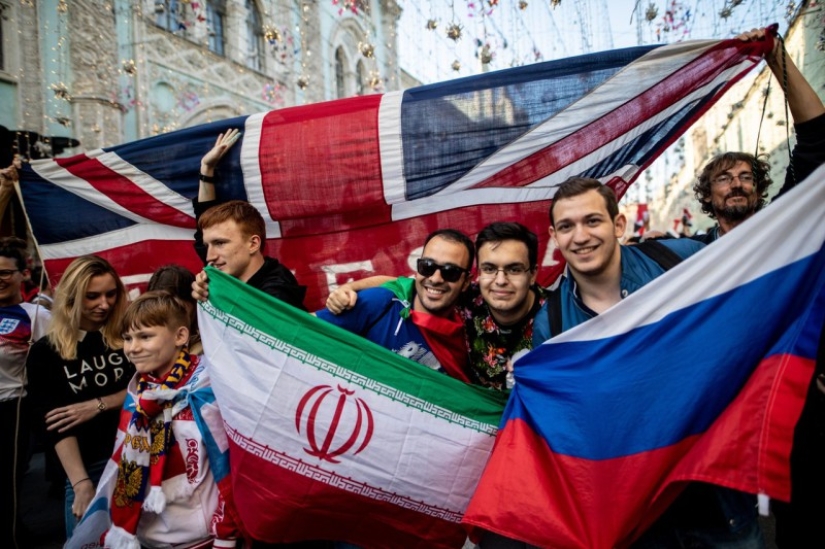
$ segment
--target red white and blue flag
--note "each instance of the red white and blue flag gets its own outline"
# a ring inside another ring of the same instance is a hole
[[[531,65],[408,90],[285,109],[217,122],[67,158],[35,162],[22,173],[22,195],[39,248],[54,282],[73,258],[94,252],[110,260],[127,283],[143,283],[157,266],[176,261],[198,271],[201,265],[191,246],[195,222],[190,199],[197,195],[199,159],[210,149],[219,132],[241,127],[244,136],[218,167],[218,198],[247,200],[259,209],[268,225],[268,254],[282,259],[309,288],[307,306],[319,307],[329,288],[365,272],[408,274],[424,235],[438,228],[455,227],[472,235],[492,220],[517,220],[541,235],[542,282],[550,282],[560,271],[560,262],[546,246],[547,207],[557,185],[571,175],[598,177],[622,195],[630,183],[734,82],[757,64],[772,43],[727,40],[632,48]]]
[[[789,500],[789,457],[793,434],[812,375],[825,309],[825,167],[821,168],[801,185],[715,243],[597,317],[545,343],[515,364],[516,385],[504,414],[494,450],[464,518],[465,523],[543,547],[605,549],[624,546],[655,518],[689,480],[697,480],[784,500]]]

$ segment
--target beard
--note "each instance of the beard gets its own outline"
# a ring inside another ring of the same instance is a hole
[[[733,189],[725,198],[725,204],[722,208],[716,209],[716,213],[717,217],[721,217],[730,221],[741,221],[748,218],[756,211],[756,203],[750,203],[751,196],[740,189]],[[728,199],[737,196],[745,198],[748,202],[747,204],[727,205]]]
[[[731,221],[741,221],[751,216],[755,211],[755,205],[751,204],[746,205],[726,206],[721,210],[717,210],[717,217],[721,217]]]

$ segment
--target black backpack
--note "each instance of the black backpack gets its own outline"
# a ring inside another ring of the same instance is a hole
[[[648,240],[635,245],[635,248],[641,251],[653,260],[666,271],[671,269],[682,261],[681,257],[657,240]],[[546,291],[547,295],[546,303],[551,337],[554,337],[562,332],[561,293],[560,288],[557,286]]]

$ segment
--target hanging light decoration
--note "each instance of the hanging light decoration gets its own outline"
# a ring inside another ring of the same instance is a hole
[[[524,10],[526,9],[528,5],[527,1],[523,0],[520,0],[518,4],[519,9],[523,11]]]
[[[367,85],[375,91],[379,91],[382,86],[382,80],[378,71],[371,71],[369,76],[367,80]]]
[[[369,58],[373,58],[375,50],[374,46],[368,42],[359,43],[359,50],[364,57]]]
[[[647,22],[652,22],[657,18],[658,14],[658,8],[655,4],[651,2],[648,6],[645,13],[645,18]]]
[[[454,60],[451,65],[452,70],[457,72],[461,70],[461,62],[458,60]]]
[[[482,64],[486,65],[491,62],[493,58],[493,54],[490,49],[489,45],[485,44],[481,50],[479,57]]]
[[[282,42],[282,37],[278,29],[275,27],[268,25],[264,27],[264,37],[270,45],[274,45],[275,42]]]
[[[135,61],[131,59],[122,61],[122,68],[123,72],[133,77],[137,72]]]
[[[308,88],[309,82],[308,78],[304,76],[300,76],[296,81],[297,86],[302,90],[304,90]]]
[[[433,19],[428,19],[426,26],[427,30],[434,30],[437,28],[438,24],[437,20]]]
[[[61,82],[52,85],[52,89],[54,93],[57,98],[69,101],[71,100],[71,96],[67,86]]]
[[[460,40],[462,36],[462,28],[460,24],[456,23],[452,23],[446,28],[446,33],[447,37],[456,42]]]

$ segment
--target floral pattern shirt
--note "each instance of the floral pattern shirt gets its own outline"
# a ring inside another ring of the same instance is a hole
[[[465,329],[470,359],[470,368],[475,382],[483,386],[499,390],[506,390],[506,362],[518,351],[532,349],[533,319],[547,299],[543,288],[536,286],[530,289],[537,295],[532,307],[526,317],[515,325],[504,327],[498,325],[482,297],[477,283],[474,283],[467,292],[467,296],[458,307],[459,313],[465,324]]]

